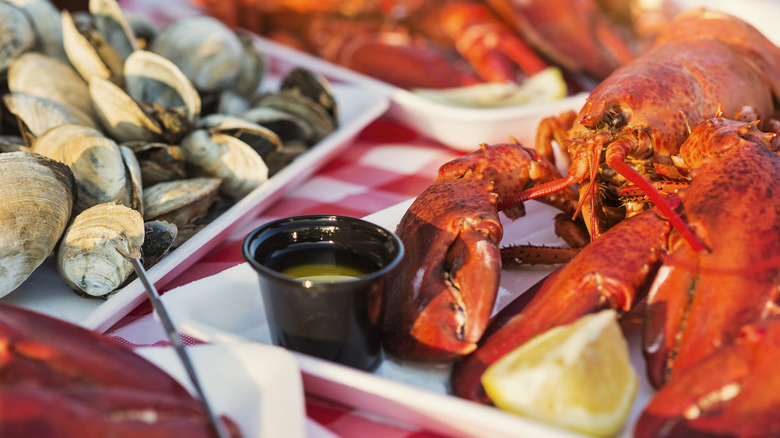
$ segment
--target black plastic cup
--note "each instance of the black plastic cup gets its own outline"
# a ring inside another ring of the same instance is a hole
[[[249,233],[242,244],[242,256],[258,273],[261,293],[272,339],[275,344],[291,350],[365,370],[374,370],[382,360],[381,337],[381,323],[383,311],[383,288],[387,277],[403,258],[403,245],[396,235],[381,227],[361,219],[336,215],[307,215],[281,219],[264,224]],[[313,265],[338,267],[340,272],[349,274],[336,280],[330,278],[307,278],[290,273],[302,267],[306,270]]]

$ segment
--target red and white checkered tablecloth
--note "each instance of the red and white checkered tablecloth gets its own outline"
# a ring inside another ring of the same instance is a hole
[[[230,235],[222,243],[160,290],[163,294],[168,290],[217,273],[243,262],[240,249],[243,238],[254,228],[270,220],[304,214],[338,214],[362,217],[381,210],[418,195],[430,184],[440,165],[462,154],[428,139],[409,129],[381,117],[366,127],[345,153],[326,165],[312,177]],[[361,412],[322,397],[306,394],[306,410],[309,421],[308,430],[311,436],[402,438],[434,436],[416,427],[384,419],[376,413]],[[105,332],[128,348],[170,345],[162,328],[153,317],[150,303],[146,301]]]

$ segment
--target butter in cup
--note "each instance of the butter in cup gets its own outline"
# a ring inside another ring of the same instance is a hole
[[[387,277],[395,268],[403,257],[403,246],[399,238],[390,231],[362,219],[337,215],[308,215],[280,219],[265,224],[250,232],[244,240],[242,247],[242,255],[258,274],[261,293],[273,343],[291,350],[365,370],[374,370],[382,360],[381,340],[381,322],[383,310],[383,288]]]

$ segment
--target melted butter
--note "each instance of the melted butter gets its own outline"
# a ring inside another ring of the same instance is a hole
[[[282,271],[282,274],[298,279],[321,283],[331,283],[349,281],[366,275],[363,271],[347,266],[324,264],[305,264],[293,266]]]

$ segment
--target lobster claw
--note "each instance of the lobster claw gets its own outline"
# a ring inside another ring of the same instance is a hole
[[[780,419],[777,415],[777,410],[780,405],[780,394],[775,389],[780,382],[780,375],[776,371],[780,350],[780,318],[775,316],[756,324],[744,326],[733,344],[722,347],[706,358],[675,376],[657,392],[635,425],[635,438],[653,437],[696,436],[706,435],[752,437],[776,436],[780,430]]]
[[[397,356],[436,361],[444,361],[470,353],[487,325],[498,288],[501,265],[498,245],[501,239],[502,231],[494,201],[487,195],[488,187],[476,180],[439,179],[427,190],[417,198],[405,215],[397,232],[407,248],[404,261],[399,268],[398,277],[412,279],[407,282],[393,281],[387,296],[384,330],[385,347]],[[468,216],[461,215],[442,223],[436,219],[449,217],[442,199],[455,190],[471,205],[463,210],[479,212]]]
[[[396,230],[406,249],[404,259],[385,289],[385,316],[383,326],[383,343],[386,351],[402,358],[433,362],[448,361],[472,352],[486,327],[494,307],[501,275],[501,257],[499,247],[503,232],[499,217],[499,200],[528,186],[560,178],[560,174],[554,166],[534,151],[514,142],[491,145],[482,144],[478,150],[442,165],[437,178],[412,204],[402,218]],[[565,211],[576,204],[576,191],[559,192],[540,200]],[[525,214],[521,204],[504,213],[511,219]]]

